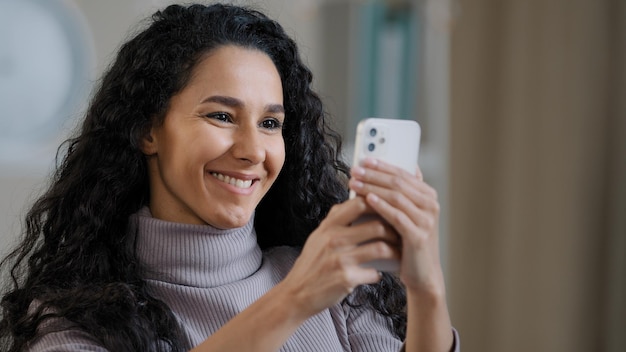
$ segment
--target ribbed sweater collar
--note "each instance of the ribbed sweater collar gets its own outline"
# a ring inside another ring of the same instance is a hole
[[[145,207],[131,217],[137,227],[137,256],[147,270],[147,279],[151,279],[181,285],[197,287],[216,287],[244,279],[255,273],[261,265],[262,259],[262,253],[256,241],[256,234],[253,227],[254,215],[244,227],[224,230],[207,225],[200,225],[182,224],[160,220],[152,217],[149,208]]]

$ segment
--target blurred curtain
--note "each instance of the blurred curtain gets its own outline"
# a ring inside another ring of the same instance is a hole
[[[626,344],[626,45],[626,0],[461,0],[455,19],[451,43],[450,212],[448,290],[453,322],[461,333],[463,350],[467,352],[590,351],[623,351]]]

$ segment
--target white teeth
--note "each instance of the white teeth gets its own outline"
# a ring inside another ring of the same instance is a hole
[[[215,177],[219,180],[234,186],[238,188],[247,188],[251,187],[252,183],[252,180],[243,180],[228,176],[220,174],[215,172],[211,172],[211,175]]]

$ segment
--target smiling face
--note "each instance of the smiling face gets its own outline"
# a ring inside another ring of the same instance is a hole
[[[162,125],[152,127],[149,135],[143,141],[143,151],[147,155],[150,181],[150,210],[155,218],[174,222],[194,224],[208,224],[221,229],[240,227],[248,222],[254,210],[278,176],[285,160],[285,151],[282,129],[284,118],[282,86],[278,71],[269,57],[261,51],[228,45],[215,49],[198,63],[187,86],[172,98]]]

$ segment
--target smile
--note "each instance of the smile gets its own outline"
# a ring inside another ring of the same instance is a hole
[[[209,173],[216,178],[221,181],[229,184],[235,187],[245,189],[250,188],[253,182],[253,180],[243,180],[228,176],[219,173],[213,172]]]

